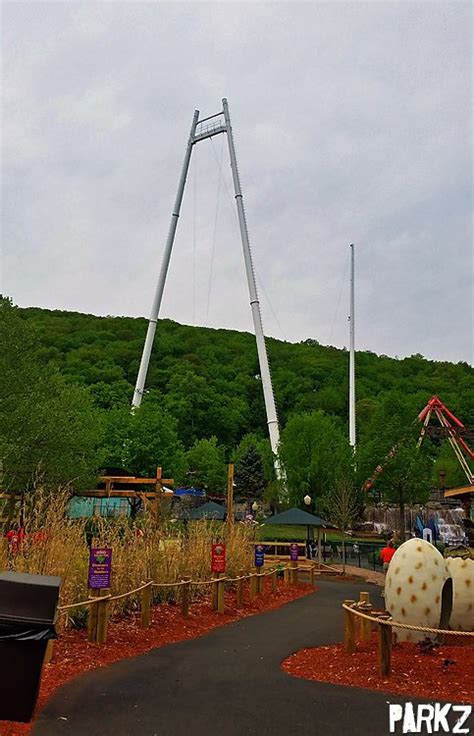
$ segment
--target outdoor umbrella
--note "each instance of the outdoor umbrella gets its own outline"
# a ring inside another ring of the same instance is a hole
[[[320,532],[321,528],[325,529],[330,528],[335,528],[332,524],[318,516],[317,516],[295,507],[270,517],[265,520],[265,525],[293,525],[306,526],[307,530],[308,542],[309,540],[309,530],[311,526],[318,529],[318,559],[321,563],[321,549]]]

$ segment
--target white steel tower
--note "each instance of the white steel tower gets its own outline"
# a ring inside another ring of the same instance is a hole
[[[349,442],[354,451],[356,446],[356,427],[355,404],[355,314],[354,281],[354,261],[355,249],[354,244],[350,244],[351,265],[350,272],[350,314],[349,318],[350,326],[350,346],[349,369]]]
[[[144,346],[131,408],[139,408],[142,398],[160,309],[181,207],[193,146],[200,141],[222,133],[227,133],[228,144],[238,218],[243,251],[259,362],[269,434],[277,478],[284,481],[284,474],[278,460],[279,428],[270,371],[264,336],[259,302],[246,221],[243,199],[238,170],[228,104],[226,98],[222,99],[223,111],[199,120],[199,111],[195,111],[190,132],[167,239]]]

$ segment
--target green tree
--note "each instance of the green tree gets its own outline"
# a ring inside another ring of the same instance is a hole
[[[321,410],[313,412],[293,415],[283,430],[281,440],[280,455],[287,473],[289,500],[292,505],[301,505],[304,496],[309,493],[317,507],[317,498],[321,499],[334,484],[337,476],[350,474],[351,454],[349,446],[339,422],[335,418],[325,415]]]
[[[345,535],[360,515],[360,504],[357,492],[354,486],[353,478],[342,477],[336,479],[334,485],[328,494],[323,498],[323,506],[331,522],[342,532],[343,572],[345,572],[346,557],[345,550]]]
[[[358,473],[361,486],[370,478],[370,484],[366,485],[370,497],[390,503],[397,504],[399,508],[400,536],[403,542],[406,538],[405,521],[405,505],[416,503],[424,503],[428,500],[432,477],[435,452],[429,440],[425,439],[422,445],[418,448],[419,425],[413,423],[413,408],[407,400],[394,393],[383,400],[374,414],[371,438],[367,440],[358,447],[357,455]]]
[[[157,466],[161,466],[165,477],[179,478],[183,474],[185,463],[183,446],[178,437],[176,420],[161,408],[158,397],[147,396],[138,410],[132,413],[129,406],[109,410],[103,414],[105,428],[102,459],[102,467],[122,467],[138,475],[151,477],[155,475]]]
[[[218,445],[217,437],[212,437],[208,439],[196,440],[192,447],[186,453],[186,470],[184,479],[186,483],[200,489],[205,490],[207,494],[212,495],[224,496],[226,491],[227,467],[225,460],[225,455],[224,448]]]
[[[100,418],[92,403],[88,390],[83,387],[67,385],[55,366],[51,365],[42,353],[36,331],[20,317],[18,309],[8,299],[0,298],[0,459],[2,467],[2,486],[7,489],[30,490],[40,483],[48,487],[73,484],[75,488],[85,487],[96,475],[100,437]]]

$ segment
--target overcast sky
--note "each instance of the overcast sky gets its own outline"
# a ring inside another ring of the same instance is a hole
[[[472,360],[473,254],[472,12],[468,2],[221,3],[3,2],[2,43],[3,110],[2,291],[20,305],[115,315],[145,316],[149,314],[194,108],[204,116],[220,111],[223,95],[229,102],[266,334],[293,341],[310,337],[339,346],[348,344],[349,242],[356,242],[356,347],[402,357],[415,353],[442,360]],[[252,325],[225,138],[222,134],[195,147],[161,315],[184,323],[252,330]]]

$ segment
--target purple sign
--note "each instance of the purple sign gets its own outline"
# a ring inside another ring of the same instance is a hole
[[[93,589],[109,589],[111,586],[111,574],[112,548],[90,548],[90,552],[88,576],[88,588]]]
[[[265,547],[261,544],[257,544],[254,548],[254,563],[255,567],[264,567]]]
[[[298,561],[299,545],[296,543],[292,543],[290,546],[290,560],[293,561]]]

